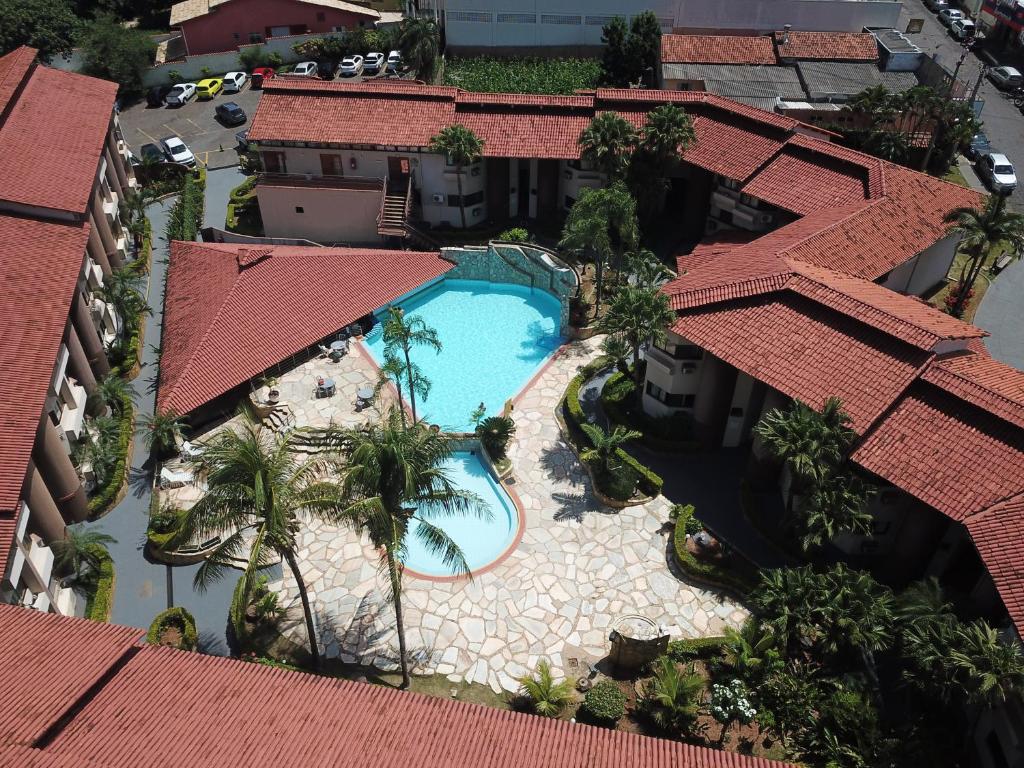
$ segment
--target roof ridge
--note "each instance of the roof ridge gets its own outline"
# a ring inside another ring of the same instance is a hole
[[[950,355],[935,359],[931,367],[941,371],[940,375],[949,376],[965,384],[983,391],[1007,406],[1009,410],[1017,410],[1022,412],[1022,417],[1018,426],[1024,427],[1024,405],[987,385],[981,382],[967,377],[959,372],[941,365],[955,355]],[[936,382],[924,379],[930,383],[937,386],[958,399],[966,401],[963,397]],[[955,357],[968,357],[973,356],[988,357],[972,351]],[[986,408],[985,411],[1005,420],[1006,418]],[[1007,365],[993,358],[987,358],[1003,365]],[[978,408],[977,403],[970,403]],[[1006,366],[1014,370],[1018,370],[1010,366]]]

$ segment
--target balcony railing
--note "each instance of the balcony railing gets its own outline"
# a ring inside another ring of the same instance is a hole
[[[258,174],[257,185],[284,187],[307,188],[323,188],[349,190],[383,191],[385,187],[385,179],[369,177],[317,176],[309,174],[265,173]]]

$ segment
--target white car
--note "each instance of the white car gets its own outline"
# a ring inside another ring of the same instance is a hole
[[[316,77],[318,73],[318,66],[316,62],[307,61],[298,63],[293,69],[291,74],[299,76],[312,77]]]
[[[228,93],[241,92],[248,79],[247,73],[242,72],[227,72],[223,78],[223,92]]]
[[[398,67],[401,65],[402,59],[400,51],[396,50],[392,50],[388,55],[387,60],[387,70],[393,73],[397,73]]]
[[[946,8],[938,13],[938,17],[941,23],[949,28],[955,21],[965,18],[965,14],[958,9]]]
[[[979,174],[984,177],[992,191],[1001,194],[1007,194],[1013,191],[1018,184],[1013,166],[1005,155],[1000,153],[990,153],[982,156],[978,163]]]
[[[364,73],[369,74],[375,74],[380,72],[384,66],[386,61],[385,56],[379,52],[371,52],[366,55],[363,66]]]
[[[338,69],[338,74],[342,76],[355,76],[361,74],[364,68],[364,60],[362,56],[358,55],[346,56],[341,62]]]
[[[182,83],[172,87],[165,97],[165,104],[169,106],[181,106],[196,96],[196,83]]]
[[[965,18],[954,21],[950,26],[951,34],[957,39],[963,41],[972,40],[976,34],[976,27],[973,21]]]
[[[1024,85],[1024,75],[1018,70],[1012,67],[1004,66],[998,66],[989,69],[987,74],[989,78],[996,87],[1005,90],[1017,88]]]
[[[164,152],[170,161],[191,167],[196,166],[196,159],[192,152],[182,140],[176,136],[170,136],[160,140]]]

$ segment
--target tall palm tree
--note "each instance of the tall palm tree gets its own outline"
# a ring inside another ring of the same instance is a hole
[[[629,162],[628,173],[629,188],[637,200],[639,209],[645,221],[652,219],[663,207],[663,198],[668,186],[667,178],[681,162],[681,154],[696,141],[696,137],[690,116],[676,104],[666,104],[656,108],[649,113]]]
[[[945,220],[948,225],[947,233],[960,238],[959,247],[969,255],[958,281],[958,294],[956,302],[950,311],[955,316],[961,316],[967,298],[995,245],[1002,242],[1010,246],[1010,251],[1018,259],[1024,246],[1024,215],[1005,210],[1005,196],[991,195],[981,209],[959,208],[946,215]]]
[[[389,383],[394,386],[397,392],[399,407],[404,425],[405,421],[405,407],[403,391],[407,381],[407,374],[405,363],[389,351],[385,351],[384,362],[379,368],[377,381],[374,392],[376,397]]]
[[[588,252],[594,256],[596,289],[595,316],[599,312],[603,296],[603,272],[606,264],[613,255],[621,259],[625,253],[635,251],[639,238],[639,228],[636,215],[636,203],[623,182],[619,181],[600,189],[584,189],[570,210],[564,226],[559,248]]]
[[[450,439],[417,422],[405,427],[399,415],[392,408],[379,422],[357,430],[325,429],[322,434],[322,444],[335,447],[345,458],[342,481],[345,502],[336,518],[364,533],[381,553],[381,571],[387,574],[388,597],[394,606],[404,689],[410,682],[402,604],[402,560],[409,535],[413,536],[457,575],[470,575],[470,569],[458,544],[435,522],[436,518],[466,513],[489,515],[486,505],[474,495],[456,487],[443,466],[453,453]]]
[[[634,387],[638,393],[643,383],[643,373],[640,363],[641,347],[650,340],[656,343],[664,343],[667,337],[667,329],[676,318],[671,308],[668,296],[655,288],[643,288],[635,286],[626,286],[613,299],[606,314],[599,323],[601,330],[607,333],[622,336],[629,344],[632,354]]]
[[[124,190],[124,195],[120,202],[120,211],[123,222],[133,236],[136,253],[141,246],[142,238],[144,233],[146,217],[145,210],[152,197],[145,187]]]
[[[116,539],[109,535],[93,530],[76,527],[67,527],[65,531],[65,539],[47,543],[54,555],[54,566],[59,573],[68,574],[67,578],[78,583],[90,574],[98,572],[104,555],[107,555],[107,545],[116,543]]]
[[[103,300],[111,305],[116,313],[120,317],[126,335],[133,333],[139,324],[141,316],[151,311],[142,292],[144,281],[138,274],[126,268],[122,268],[103,278],[103,282],[97,292]]]
[[[849,472],[840,472],[828,476],[815,484],[807,499],[807,503],[801,511],[801,547],[806,552],[822,547],[841,533],[868,536],[872,530],[873,517],[867,509],[873,490],[861,479]]]
[[[997,630],[980,619],[960,626],[955,642],[950,650],[949,660],[956,672],[954,678],[958,680],[968,702],[986,708],[1003,704],[1015,693],[1024,692],[1024,655],[1018,643],[1005,640]]]
[[[319,454],[315,459],[298,452],[300,438],[294,433],[287,436],[278,435],[246,419],[237,430],[224,430],[206,442],[199,464],[207,473],[208,489],[200,500],[186,512],[176,538],[180,542],[221,537],[220,542],[202,564],[194,577],[194,586],[201,591],[218,579],[242,557],[247,561],[243,593],[248,594],[261,569],[269,565],[274,553],[286,563],[295,581],[302,606],[313,664],[319,668],[320,658],[312,612],[306,586],[298,561],[298,536],[306,519],[335,520],[341,507],[339,486],[323,480],[325,470],[334,467],[333,462]]]
[[[596,115],[582,132],[578,139],[582,157],[607,176],[609,184],[622,178],[639,137],[631,123],[617,113],[609,111]]]
[[[161,412],[159,411],[151,415],[143,415],[140,420],[140,431],[142,431],[147,450],[164,455],[170,453],[176,449],[178,440],[182,439],[184,435],[184,419],[172,409]]]
[[[627,268],[629,272],[631,284],[641,288],[656,288],[666,281],[671,274],[653,252],[646,249],[642,249],[633,253],[627,254],[626,258]]]
[[[476,135],[473,131],[461,124],[455,124],[444,128],[435,136],[430,139],[429,147],[432,152],[444,155],[449,163],[455,166],[462,229],[466,229],[466,221],[463,191],[463,175],[466,167],[478,161],[481,157],[484,145],[484,140]]]
[[[383,323],[383,339],[387,351],[393,358],[400,352],[404,361],[404,370],[407,381],[407,391],[409,395],[413,421],[418,421],[416,396],[419,391],[425,399],[429,392],[430,384],[411,360],[411,351],[414,346],[425,346],[440,354],[443,346],[438,338],[436,330],[426,325],[425,321],[419,316],[406,317],[400,307],[388,307],[387,317]]]
[[[410,64],[415,71],[419,79],[429,83],[433,82],[440,50],[440,35],[436,22],[430,18],[406,18],[402,22],[399,34],[399,47],[406,62]]]

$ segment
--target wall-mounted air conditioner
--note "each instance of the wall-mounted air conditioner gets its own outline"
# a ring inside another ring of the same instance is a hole
[[[435,193],[430,197],[434,203],[443,203],[445,199],[444,194],[440,193]]]

